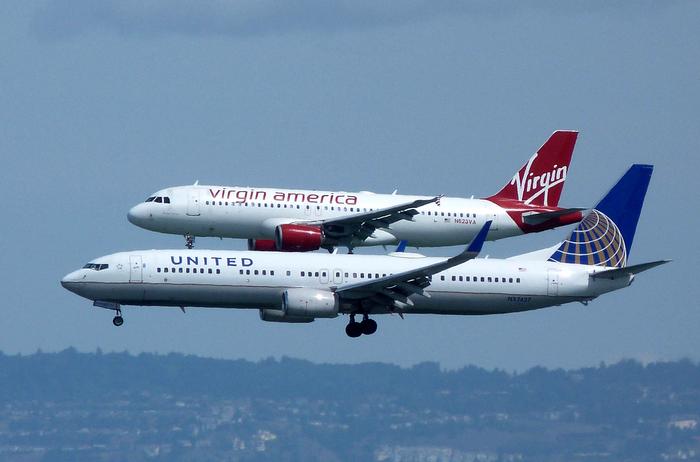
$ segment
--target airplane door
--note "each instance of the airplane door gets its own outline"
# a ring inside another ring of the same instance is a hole
[[[548,272],[548,284],[547,295],[552,296],[558,296],[559,280],[559,273],[557,270],[553,270],[549,269]]]
[[[129,282],[134,283],[142,283],[142,256],[130,256],[130,277]]]
[[[333,269],[333,279],[332,279],[334,284],[341,284],[343,281],[343,274],[341,269],[335,268],[337,269]]]
[[[188,192],[188,196],[187,213],[188,216],[198,216],[201,214],[200,209],[200,204],[199,189],[195,189]]]
[[[322,284],[327,284],[329,281],[329,273],[327,269],[321,269],[319,275],[319,282]]]

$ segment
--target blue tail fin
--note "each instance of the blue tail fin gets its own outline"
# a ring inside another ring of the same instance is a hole
[[[598,204],[589,212],[578,226],[549,259],[549,261],[615,267],[625,267],[628,258],[645,196],[653,170],[653,165],[634,164]]]

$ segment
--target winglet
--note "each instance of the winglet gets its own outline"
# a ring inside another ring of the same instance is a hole
[[[400,241],[395,251],[396,252],[405,252],[405,250],[407,246],[407,240],[400,240]]]
[[[492,223],[489,219],[483,226],[479,232],[474,238],[469,245],[466,250],[466,252],[478,254],[481,250],[485,241]]]

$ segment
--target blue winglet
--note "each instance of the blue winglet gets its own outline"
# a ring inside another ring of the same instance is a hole
[[[483,226],[479,232],[474,238],[469,245],[467,249],[468,252],[479,253],[481,250],[488,234],[492,221],[488,220]]]
[[[407,246],[407,240],[400,240],[400,241],[395,251],[396,252],[405,252],[405,250]]]

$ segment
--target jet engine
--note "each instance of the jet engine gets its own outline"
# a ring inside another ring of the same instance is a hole
[[[271,322],[298,323],[309,323],[314,321],[314,317],[292,316],[286,315],[284,311],[280,310],[270,309],[260,309],[259,311],[260,319],[264,321]]]
[[[331,291],[306,288],[290,288],[283,293],[282,310],[287,316],[298,317],[331,318],[338,316],[339,306],[339,301],[337,295]]]
[[[248,239],[248,250],[257,251],[276,251],[277,249],[274,240],[270,239]]]
[[[319,249],[323,241],[323,236],[319,227],[302,225],[288,224],[281,224],[275,228],[275,237],[274,241],[277,250],[284,251],[310,251]]]

